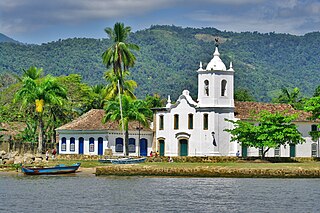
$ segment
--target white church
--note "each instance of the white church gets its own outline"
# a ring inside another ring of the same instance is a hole
[[[233,97],[234,85],[234,72],[231,62],[228,70],[220,58],[220,54],[217,46],[212,58],[204,70],[201,62],[198,71],[198,98],[195,102],[191,97],[188,90],[184,90],[178,99],[175,104],[171,104],[169,96],[166,107],[156,110],[156,118],[154,122],[155,127],[156,147],[159,149],[160,155],[173,156],[235,156],[237,149],[237,143],[230,143],[231,135],[223,130],[232,128],[232,124],[224,119],[234,120],[234,101]]]
[[[266,110],[270,112],[285,111],[290,114],[299,114],[298,120],[294,121],[305,140],[305,144],[282,146],[270,150],[266,153],[266,157],[320,157],[319,141],[312,141],[309,131],[318,130],[317,123],[308,120],[310,114],[303,111],[296,110],[287,104],[277,104],[250,102],[234,102],[234,72],[231,61],[228,70],[220,58],[221,57],[217,46],[211,60],[204,69],[201,62],[198,71],[198,100],[193,100],[188,90],[184,90],[176,102],[172,104],[169,95],[166,107],[154,109],[154,119],[152,128],[140,127],[137,122],[130,125],[129,130],[129,156],[149,156],[149,152],[159,152],[160,156],[235,156],[238,150],[243,157],[261,155],[261,150],[249,147],[241,147],[237,142],[230,142],[232,136],[224,129],[230,129],[234,126],[224,119],[234,120],[239,119],[249,120],[251,111],[257,113],[262,110]],[[75,120],[58,128],[59,140],[59,154],[103,155],[107,152],[119,157],[124,155],[124,138],[118,126],[114,123],[102,124],[103,111],[94,109]]]

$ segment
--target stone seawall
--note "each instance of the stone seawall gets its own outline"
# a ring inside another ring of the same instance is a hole
[[[258,161],[262,158],[258,157],[253,157],[241,158],[229,156],[214,156],[198,157],[194,157],[190,156],[184,157],[178,156],[180,157],[172,157],[173,161],[179,163],[177,162],[181,162],[186,163],[186,162],[193,163],[212,163],[235,162],[249,162]],[[293,157],[295,158],[287,157],[266,157],[264,161],[267,162],[277,163],[296,162],[313,162],[320,161],[320,158],[308,157]],[[57,159],[70,160],[97,160],[103,158],[122,158],[120,155],[119,157],[113,156],[108,156],[90,155],[68,154],[63,154],[55,156]],[[159,156],[157,157],[147,157],[146,162],[166,162],[168,161],[168,157],[164,156]],[[138,157],[134,157],[132,158],[136,158]]]
[[[206,166],[200,166],[192,168],[170,167],[171,166],[161,167],[146,166],[136,165],[110,165],[112,166],[98,167],[96,169],[96,176],[106,175],[127,176],[169,176],[192,177],[220,177],[255,178],[320,178],[320,169],[280,169],[246,168],[230,168],[215,166],[216,167]]]

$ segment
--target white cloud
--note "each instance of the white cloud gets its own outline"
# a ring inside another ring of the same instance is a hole
[[[137,0],[78,0],[56,0],[52,1],[36,0],[1,0],[0,5],[0,21],[1,31],[5,32],[14,32],[12,31],[20,32],[54,24],[64,23],[83,22],[95,19],[122,18],[120,17],[140,15],[147,12],[168,6],[172,4],[170,0],[159,0],[155,1]]]
[[[312,31],[316,30],[314,24],[320,22],[320,2],[316,0],[208,0],[101,0],[53,0],[49,1],[41,0],[0,0],[0,31],[3,33],[26,32],[40,30],[51,26],[80,24],[96,20],[100,20],[104,21],[125,18],[133,18],[141,17],[146,18],[145,23],[153,21],[152,17],[153,13],[166,10],[177,11],[177,14],[172,13],[172,16],[161,17],[159,16],[155,24],[162,23],[166,20],[172,20],[172,22],[167,24],[176,24],[175,19],[181,19],[186,17],[184,25],[188,26],[188,22],[192,23],[195,22],[201,26],[208,25],[219,28],[223,30],[242,31],[254,30],[264,32],[269,31],[284,32],[302,34],[307,30]]]

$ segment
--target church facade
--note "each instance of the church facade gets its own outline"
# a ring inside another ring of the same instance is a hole
[[[172,104],[169,96],[166,107],[155,109],[155,118],[154,122],[156,149],[160,151],[160,155],[171,156],[235,156],[237,149],[237,143],[230,143],[231,135],[223,130],[232,128],[232,124],[224,119],[234,120],[234,101],[233,97],[234,85],[234,72],[231,62],[228,70],[220,58],[221,57],[217,46],[212,58],[204,70],[201,61],[198,71],[198,98],[195,102],[190,95],[188,90],[184,90],[176,102]]]

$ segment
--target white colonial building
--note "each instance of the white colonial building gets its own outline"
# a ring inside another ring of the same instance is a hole
[[[270,149],[266,154],[266,157],[319,157],[319,140],[313,141],[309,133],[311,131],[319,131],[319,128],[317,126],[318,123],[308,120],[311,114],[300,110],[295,110],[291,105],[287,104],[273,104],[269,103],[247,102],[235,102],[235,119],[248,120],[253,122],[255,121],[249,120],[252,113],[258,113],[263,110],[271,112],[283,112],[289,115],[298,114],[298,118],[293,122],[297,127],[302,136],[305,140],[305,143],[302,144],[281,146],[274,149]],[[262,150],[250,147],[241,147],[238,143],[237,148],[243,157],[250,156],[260,156]]]
[[[56,129],[59,135],[59,143],[58,150],[59,154],[73,154],[96,155],[106,155],[123,156],[125,151],[124,148],[124,135],[121,129],[118,122],[108,122],[104,124],[102,123],[102,119],[105,113],[104,110],[93,109],[81,116],[77,119]],[[129,122],[129,156],[146,156],[151,152],[152,148],[153,132],[151,129],[140,126],[138,122]]]

